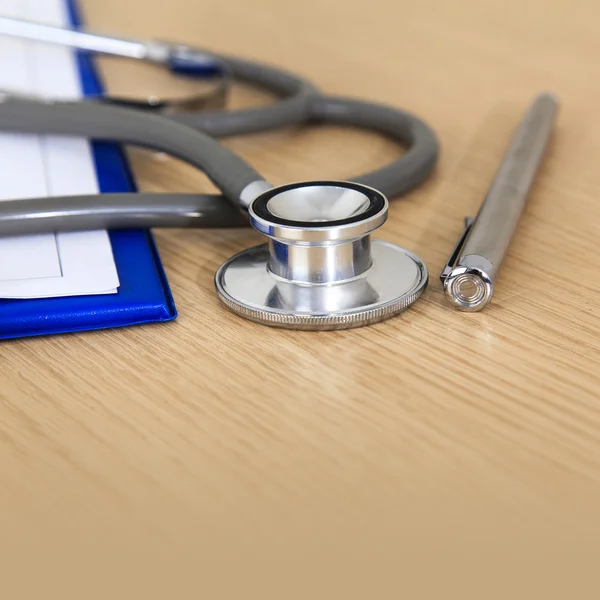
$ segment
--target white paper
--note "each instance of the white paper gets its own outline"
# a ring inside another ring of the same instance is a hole
[[[119,283],[109,238],[105,231],[41,235],[0,239],[0,298],[30,298],[115,293]],[[0,199],[99,193],[91,149],[87,140],[56,136],[0,134]],[[48,97],[77,98],[82,96],[74,55],[71,50],[59,46],[0,37],[0,88],[31,93]],[[59,25],[68,25],[65,0],[0,0],[0,14]]]
[[[42,151],[38,136],[20,135],[9,133],[0,133],[0,201],[18,197],[34,197],[46,195],[45,169]],[[49,277],[62,277],[57,246],[54,234],[0,238],[0,281]],[[0,36],[0,90],[7,89],[30,94],[34,90],[30,80],[28,48],[25,41]],[[0,6],[4,9],[6,4],[16,4],[15,0],[0,0]]]

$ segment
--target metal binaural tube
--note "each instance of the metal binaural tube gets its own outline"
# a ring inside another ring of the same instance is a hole
[[[0,17],[0,35],[6,35],[18,38],[57,44],[74,48],[82,49],[102,54],[107,54],[126,58],[152,60],[148,53],[147,44],[137,41],[89,33],[12,18]]]

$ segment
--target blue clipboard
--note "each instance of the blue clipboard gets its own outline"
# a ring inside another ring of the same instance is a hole
[[[0,339],[33,336],[109,328],[154,322],[169,321],[176,318],[177,313],[164,271],[151,232],[144,230],[122,230],[108,232],[121,285],[116,294],[42,299],[12,300],[0,300]],[[122,149],[117,145],[104,142],[92,142],[92,150],[100,189],[103,193],[135,191],[135,183]],[[98,95],[104,92],[90,53],[78,52],[77,59],[84,95]],[[75,0],[66,0],[72,26],[81,25]]]

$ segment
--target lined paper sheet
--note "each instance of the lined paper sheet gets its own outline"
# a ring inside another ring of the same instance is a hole
[[[94,231],[4,238],[0,238],[0,298],[32,298],[111,293],[116,293],[119,283],[109,238],[105,231]],[[0,134],[0,199],[40,196],[87,194],[99,193],[91,147],[87,140],[55,136]],[[48,97],[75,98],[82,97],[75,58],[72,51],[64,47],[0,37],[0,88]],[[65,0],[0,0],[0,14],[58,25],[68,25]]]

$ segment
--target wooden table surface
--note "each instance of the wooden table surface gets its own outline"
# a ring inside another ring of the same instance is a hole
[[[5,342],[0,345],[0,593],[2,599],[51,597],[196,598],[330,598],[549,597],[598,598],[592,571],[600,544],[600,245],[600,10],[593,0],[367,2],[356,0],[169,0],[85,0],[86,22],[99,30],[177,40],[274,63],[311,78],[327,92],[385,102],[419,114],[437,131],[443,150],[437,172],[421,189],[391,203],[390,219],[377,235],[420,254],[430,268],[430,286],[420,301],[402,316],[371,327],[341,332],[294,332],[268,328],[234,317],[216,300],[213,285],[214,270],[230,255],[259,241],[252,230],[156,232],[156,237],[180,316],[168,324]],[[462,218],[476,212],[515,125],[536,92],[554,90],[563,104],[551,149],[505,262],[492,304],[482,314],[460,314],[445,303],[437,276],[461,230]],[[275,184],[311,178],[346,178],[382,164],[400,151],[392,142],[372,134],[323,127],[288,130],[226,141]],[[140,186],[146,190],[193,191],[211,189],[205,177],[174,160],[140,151],[130,152]],[[104,65],[110,90],[134,92],[146,89],[150,75],[135,66]],[[269,101],[249,89],[235,89],[236,106]]]

